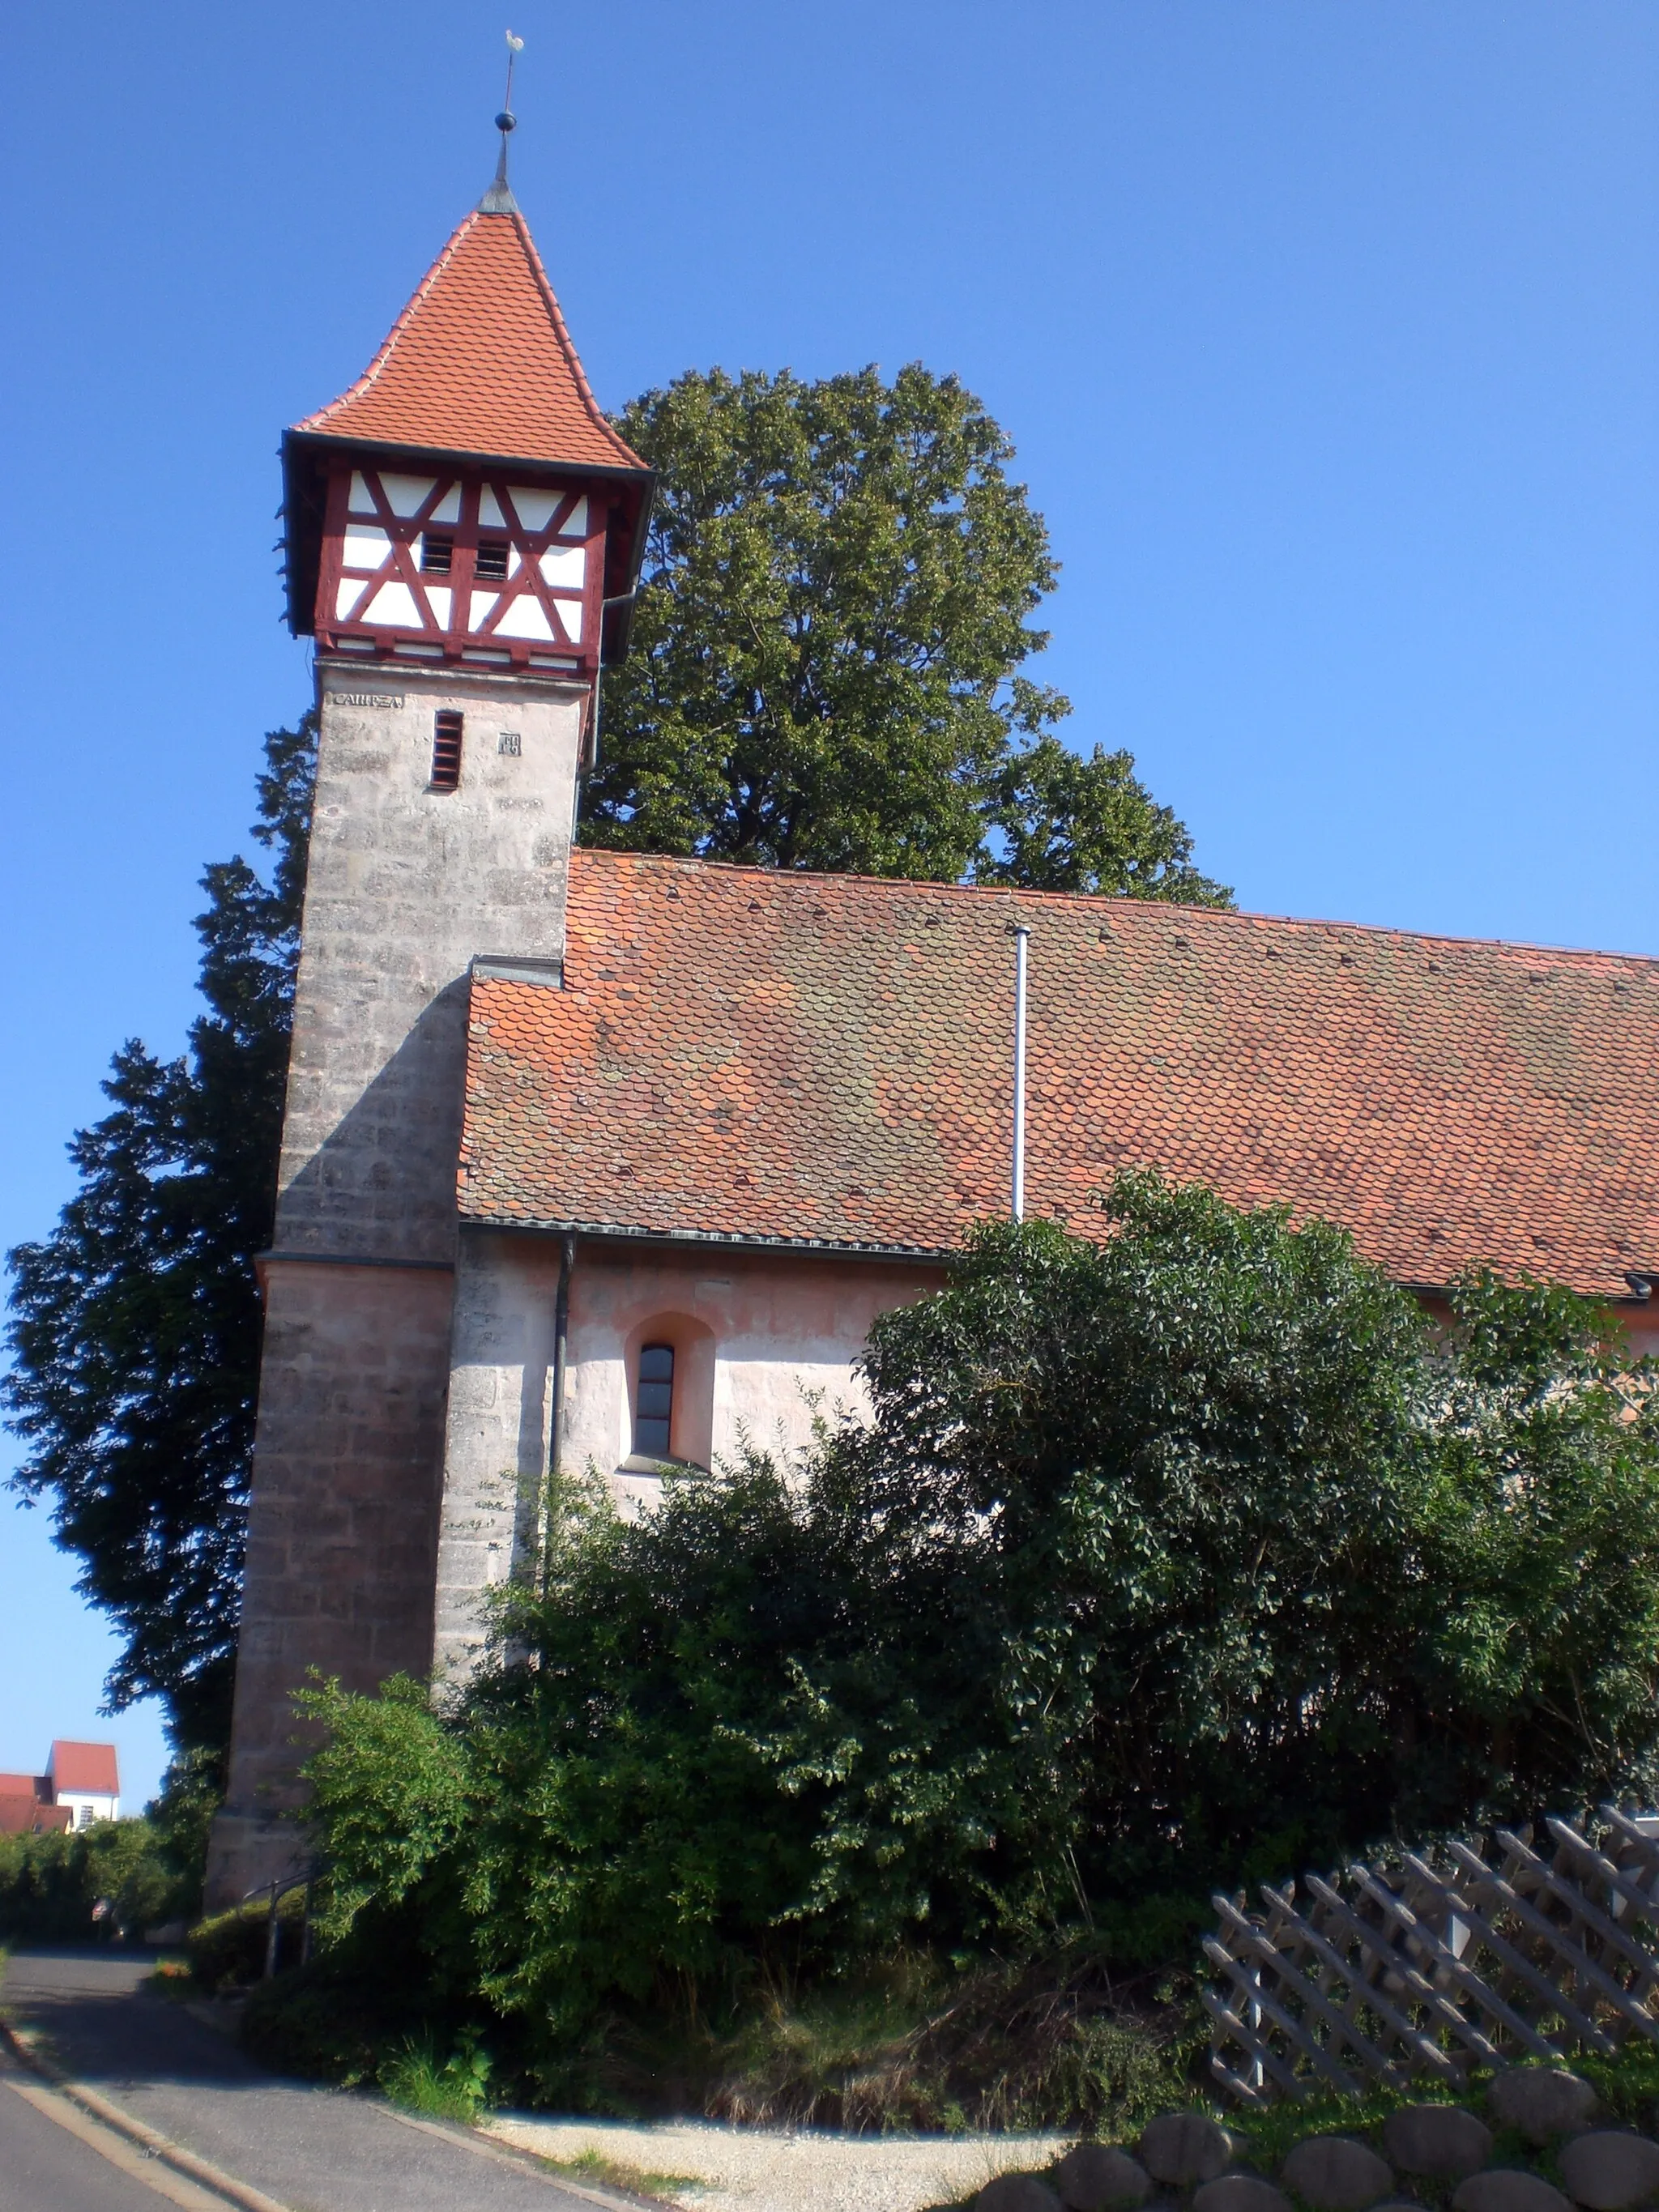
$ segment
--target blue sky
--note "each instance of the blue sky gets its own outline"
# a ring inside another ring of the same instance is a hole
[[[959,373],[1007,427],[1063,566],[1042,675],[1074,699],[1073,739],[1125,745],[1195,832],[1198,861],[1258,909],[1583,945],[1659,951],[1655,789],[1659,694],[1659,15],[1650,1],[1109,0],[1012,9],[891,0],[820,9],[733,0],[596,9],[502,0],[522,36],[514,180],[601,402],[611,405],[694,364],[831,370],[914,359]],[[287,0],[280,9],[89,4],[71,12],[23,1],[1,27],[5,526],[0,532],[4,807],[1,1238],[40,1234],[70,1190],[63,1141],[100,1109],[99,1076],[125,1035],[174,1048],[191,1016],[199,868],[245,844],[258,736],[307,704],[307,654],[278,628],[276,436],[352,379],[492,168],[504,17],[465,0]],[[162,1759],[155,1715],[96,1717],[108,1643],[34,1516],[0,1503],[0,1768],[38,1761],[52,1734],[116,1735],[130,1799],[149,1794]]]

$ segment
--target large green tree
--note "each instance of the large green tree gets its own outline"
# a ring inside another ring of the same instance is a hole
[[[617,422],[659,477],[629,658],[606,677],[602,757],[585,792],[580,836],[589,843],[716,857],[766,866],[994,882],[1227,905],[1231,895],[1191,867],[1188,834],[1137,781],[1127,751],[1075,756],[1050,734],[1070,703],[1018,672],[1048,638],[1029,621],[1056,577],[1044,522],[1006,472],[1011,441],[957,380],[910,365],[887,384],[872,368],[810,383],[790,374],[692,373],[633,402]]]
[[[228,1728],[261,1328],[252,1256],[270,1243],[314,765],[314,720],[268,736],[253,835],[273,855],[265,875],[239,857],[205,871],[200,983],[207,1010],[192,1026],[185,1055],[161,1060],[135,1040],[120,1048],[104,1087],[113,1110],[70,1142],[80,1186],[50,1237],[15,1249],[8,1406],[28,1455],[13,1481],[27,1497],[51,1498],[57,1540],[82,1563],[77,1588],[110,1616],[124,1642],[106,1687],[113,1708],[153,1695],[163,1699],[180,1747],[220,1747]]]

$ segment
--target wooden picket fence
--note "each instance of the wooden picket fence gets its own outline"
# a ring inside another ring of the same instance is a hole
[[[1334,2090],[1347,2095],[1430,2076],[1456,2086],[1472,2067],[1587,2051],[1607,2053],[1632,2034],[1659,2042],[1659,1816],[1628,1814],[1606,1804],[1595,1821],[1547,1820],[1547,1836],[1501,1830],[1480,1847],[1453,1841],[1382,1864],[1355,1864],[1328,1881],[1310,1875],[1301,1887],[1261,1887],[1261,1912],[1247,1911],[1245,1896],[1214,1899],[1222,1925],[1204,1947],[1218,1980],[1203,1994],[1211,2021],[1211,2070],[1231,2094],[1251,2104]]]

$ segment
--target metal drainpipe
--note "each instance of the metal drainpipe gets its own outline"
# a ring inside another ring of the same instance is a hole
[[[1026,1090],[1025,1080],[1028,950],[1030,932],[1024,926],[1016,925],[1012,931],[1016,942],[1016,972],[1012,1156],[1011,1185],[1011,1216],[1015,1224],[1023,1221],[1024,1212]]]
[[[593,700],[593,712],[590,731],[587,766],[588,773],[598,766],[600,723],[600,698],[604,670],[603,656],[605,615],[609,609],[631,603],[638,595],[641,586],[637,585],[626,592],[603,599],[601,604],[599,646],[600,658],[596,666]]]
[[[550,1413],[547,1474],[544,1494],[543,1541],[544,1558],[550,1543],[556,1482],[561,1463],[562,1428],[567,1373],[570,1282],[575,1250],[575,1238],[568,1235],[561,1240],[561,1261],[555,1306],[555,1330],[551,1405]]]

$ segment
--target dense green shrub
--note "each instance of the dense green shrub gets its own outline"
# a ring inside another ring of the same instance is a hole
[[[879,1322],[866,1358],[876,1419],[828,1435],[799,1468],[766,1461],[675,1477],[653,1516],[623,1524],[593,1486],[564,1497],[541,1595],[508,1601],[499,1664],[447,1711],[407,1680],[366,1699],[324,1687],[311,1700],[328,1738],[310,1767],[339,1936],[363,1912],[398,1916],[416,1932],[428,2002],[453,2016],[506,2020],[549,2084],[615,2010],[720,2013],[764,1987],[855,1983],[880,1958],[914,1949],[958,1966],[1085,1936],[1120,1962],[1184,1954],[1212,1886],[1288,1872],[1399,1829],[1413,1835],[1652,1784],[1659,1729],[1659,1425],[1644,1386],[1603,1343],[1607,1321],[1559,1289],[1471,1276],[1440,1331],[1333,1230],[1130,1176],[1114,1187],[1098,1245],[1045,1224],[981,1228],[945,1291]]]
[[[269,1898],[253,1899],[198,1922],[188,1929],[184,1947],[194,1980],[205,1990],[226,1994],[264,1977],[270,1933]],[[278,1900],[278,1966],[299,1964],[303,1945],[305,1898],[302,1889],[286,1892]]]
[[[137,1938],[148,1929],[178,1917],[182,1909],[179,1881],[163,1851],[161,1838],[148,1818],[97,1823],[87,1830],[0,1837],[0,1941],[15,1943],[64,1943]]]

